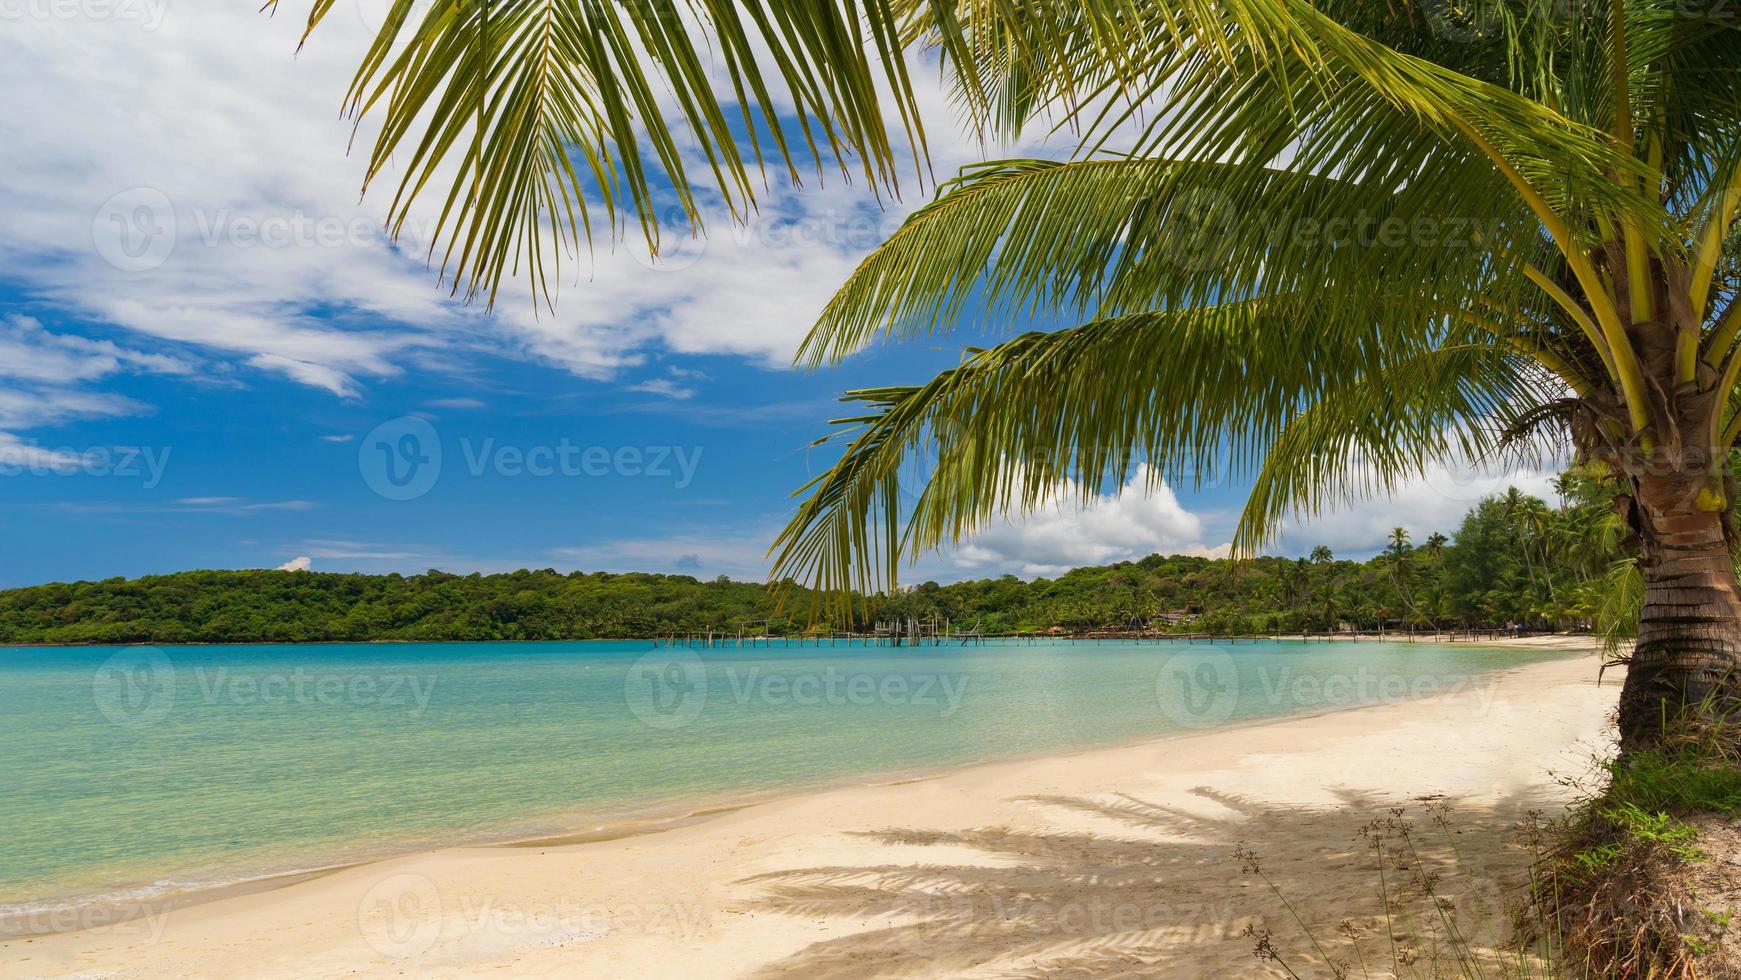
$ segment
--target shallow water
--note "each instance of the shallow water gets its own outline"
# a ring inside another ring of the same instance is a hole
[[[1559,654],[1465,645],[1270,642],[1205,644],[1051,641],[895,649],[839,646],[673,649],[636,642],[507,643],[0,649],[0,914],[93,898],[196,888],[451,842],[567,833],[642,814],[797,788],[1075,748],[1389,699],[1464,690],[1479,698],[1492,682],[1482,674]]]

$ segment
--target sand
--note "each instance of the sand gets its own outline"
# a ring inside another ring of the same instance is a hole
[[[1497,931],[1527,860],[1513,829],[1532,810],[1555,813],[1572,794],[1554,775],[1580,775],[1611,745],[1610,718],[1620,679],[1615,670],[1597,687],[1598,657],[1573,655],[1581,641],[1548,639],[1569,657],[1511,669],[1437,696],[1038,759],[986,765],[900,783],[835,789],[766,802],[658,833],[592,843],[454,848],[357,866],[268,890],[0,944],[0,976],[172,977],[505,976],[599,977],[1122,976],[1203,977],[1284,975],[1253,956],[1253,932],[1272,931],[1274,945],[1302,975],[1323,975],[1313,943],[1261,877],[1243,872],[1235,847],[1246,844],[1331,957],[1390,957],[1378,918],[1376,861],[1359,828],[1400,806],[1469,931]],[[1445,838],[1425,807],[1448,806],[1455,838]],[[1359,949],[1336,929],[1345,918],[1357,926]]]

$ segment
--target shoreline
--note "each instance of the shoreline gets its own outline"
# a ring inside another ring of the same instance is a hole
[[[733,824],[764,822],[781,811],[803,810],[829,798],[860,796],[872,799],[911,794],[930,795],[945,787],[986,782],[1031,772],[1096,768],[1109,757],[1167,757],[1175,754],[1182,743],[1224,751],[1283,732],[1329,727],[1359,730],[1366,721],[1411,713],[1410,708],[1458,701],[1462,695],[1442,694],[1435,697],[1338,706],[1316,712],[1252,720],[1210,729],[1179,731],[1108,744],[903,773],[883,773],[868,781],[862,776],[831,785],[811,784],[759,794],[760,798],[693,808],[659,820],[635,819],[610,828],[458,845],[408,852],[329,868],[293,872],[203,892],[196,897],[157,901],[126,922],[111,916],[73,917],[74,925],[96,926],[83,932],[51,930],[0,942],[0,974],[28,965],[21,955],[45,950],[82,960],[82,951],[140,949],[128,940],[141,920],[161,931],[143,948],[146,953],[162,953],[161,937],[176,928],[198,929],[211,920],[224,920],[249,909],[271,918],[273,908],[298,906],[309,892],[352,887],[358,879],[380,879],[399,868],[438,869],[456,860],[515,860],[553,854],[622,854],[667,847],[671,842],[724,835]],[[1488,671],[1502,702],[1518,687],[1546,674],[1564,679],[1586,673],[1593,683],[1597,662],[1571,655],[1595,649],[1585,638],[1546,637],[1496,642],[1498,646],[1558,649],[1569,656]],[[454,884],[449,878],[417,869],[418,887]],[[380,958],[379,951],[366,941],[361,954],[366,961]],[[347,931],[355,940],[359,926],[354,920]]]
[[[78,930],[62,928],[14,928],[17,920],[35,915],[81,918],[125,914],[129,908],[147,907],[159,913],[277,889],[343,870],[456,848],[530,848],[593,844],[667,832],[749,808],[783,802],[811,795],[850,789],[874,789],[930,781],[986,767],[1063,760],[1099,752],[1146,747],[1209,734],[1230,734],[1292,720],[1305,720],[1420,701],[1421,697],[1404,694],[1369,701],[1323,705],[1267,716],[1073,746],[1053,747],[998,757],[861,773],[751,791],[650,801],[621,808],[546,814],[544,818],[561,825],[532,832],[507,823],[496,829],[459,833],[448,839],[409,841],[346,853],[336,848],[330,860],[225,878],[216,871],[210,883],[165,887],[143,881],[106,892],[43,897],[31,911],[0,911],[0,943]],[[1503,640],[1454,641],[1465,646],[1564,650],[1566,660],[1595,649],[1585,636],[1551,634]],[[1481,679],[1494,680],[1529,667],[1530,663],[1496,667],[1471,677],[1477,690]],[[504,643],[581,642],[589,641],[499,641]],[[1097,642],[1118,642],[1112,638],[1095,638]],[[241,644],[193,644],[197,646],[224,646]],[[1422,645],[1451,645],[1418,640]]]
[[[1540,633],[1517,636],[1497,636],[1499,630],[1456,631],[1443,629],[1427,640],[1424,633],[1380,633],[1358,631],[1330,634],[1133,634],[1129,635],[1021,633],[983,635],[978,641],[1069,640],[1073,642],[1172,643],[1180,641],[1237,644],[1241,642],[1363,642],[1527,646],[1533,641],[1576,641],[1588,644],[1600,642],[1591,634]],[[0,650],[152,647],[156,648],[349,646],[392,645],[607,643],[648,642],[656,647],[665,641],[659,637],[628,636],[549,639],[405,639],[257,641],[243,640],[156,642],[152,641],[88,642],[28,642],[0,641]],[[751,637],[751,647],[740,647],[722,633],[710,647],[703,643],[700,649],[770,649],[754,643],[778,642],[784,645],[814,643],[820,649],[822,640],[846,642],[865,641],[867,646],[881,646],[882,637],[875,634],[837,634],[833,636]],[[947,637],[931,646],[952,646],[960,637]],[[1466,636],[1486,632],[1487,638],[1457,639],[1459,631]],[[924,648],[926,644],[902,645],[893,649]],[[695,648],[692,643],[676,644]]]

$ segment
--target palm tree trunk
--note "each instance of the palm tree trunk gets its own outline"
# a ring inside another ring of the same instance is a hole
[[[1712,714],[1732,710],[1741,700],[1741,598],[1721,515],[1696,508],[1677,487],[1652,485],[1683,482],[1672,476],[1641,476],[1634,517],[1643,550],[1639,562],[1645,583],[1645,595],[1637,642],[1619,702],[1619,725],[1623,752],[1646,747],[1654,742],[1665,721],[1689,708]]]

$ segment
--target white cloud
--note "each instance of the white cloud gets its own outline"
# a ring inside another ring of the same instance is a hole
[[[195,371],[195,364],[180,357],[145,352],[79,336],[48,331],[33,317],[12,314],[0,317],[0,377],[26,383],[72,385],[95,380],[121,372],[187,375]]]
[[[1082,502],[1071,485],[1038,511],[992,524],[959,546],[928,556],[902,571],[902,581],[951,580],[1015,572],[1025,577],[1057,575],[1076,567],[1137,560],[1155,553],[1223,557],[1230,551],[1222,514],[1189,510],[1166,485],[1148,486],[1148,470],[1142,467],[1124,486]],[[503,571],[549,564],[585,571],[639,571],[763,580],[768,574],[767,550],[779,532],[778,521],[721,527],[700,526],[651,535],[601,540],[584,545],[553,548],[533,558],[459,556],[415,546],[395,546],[344,540],[307,540],[295,546],[312,557],[379,571],[437,567],[452,571]],[[1290,522],[1274,553],[1297,554],[1323,543],[1347,558],[1378,551],[1392,526],[1404,526],[1418,540],[1435,531],[1452,533],[1465,512],[1482,499],[1512,486],[1549,499],[1554,469],[1484,472],[1474,466],[1440,467],[1387,498],[1376,498],[1306,522]],[[209,498],[209,511],[232,513],[273,505],[224,505],[225,498]]]
[[[651,378],[624,386],[624,391],[656,395],[671,403],[688,400],[696,394],[700,383],[712,380],[711,376],[700,370],[688,369],[675,365],[666,365],[664,376]]]
[[[1114,493],[1097,495],[1084,505],[1071,484],[1047,506],[1031,514],[992,524],[958,547],[921,560],[903,579],[944,578],[1014,571],[1024,576],[1055,575],[1074,567],[1140,559],[1154,553],[1221,557],[1229,554],[1233,515],[1198,513],[1183,507],[1171,490],[1163,485],[1148,489],[1146,467]],[[1322,543],[1345,557],[1358,557],[1381,550],[1392,527],[1403,526],[1417,542],[1436,531],[1453,536],[1464,515],[1481,500],[1514,486],[1526,493],[1551,501],[1558,467],[1492,469],[1461,463],[1431,467],[1422,477],[1402,484],[1393,494],[1375,497],[1310,518],[1287,521],[1270,553],[1301,554]]]
[[[1548,501],[1554,499],[1552,486],[1558,467],[1490,469],[1465,463],[1432,466],[1422,477],[1406,482],[1391,495],[1375,496],[1312,518],[1289,520],[1272,552],[1300,554],[1321,543],[1350,558],[1380,550],[1392,528],[1402,526],[1418,541],[1435,532],[1453,535],[1465,514],[1483,498],[1501,493],[1511,486]]]
[[[678,400],[690,399],[695,393],[694,389],[680,384],[676,381],[668,378],[656,378],[625,386],[627,391],[650,394]]]
[[[116,394],[88,390],[88,384],[119,373],[187,375],[195,371],[195,364],[181,357],[145,351],[62,332],[50,332],[33,317],[13,314],[0,317],[0,430],[0,450],[9,464],[38,469],[68,457],[68,450],[51,452],[35,449],[10,430],[24,430],[81,420],[135,415],[150,412],[150,406]]]
[[[441,409],[462,410],[482,409],[486,407],[486,403],[479,399],[468,397],[453,397],[432,400],[426,403],[429,407]]]
[[[353,378],[343,372],[322,364],[298,360],[275,354],[259,354],[247,361],[250,365],[265,370],[279,372],[301,383],[326,390],[342,398],[351,399],[359,397],[360,393]]]
[[[140,414],[150,411],[150,406],[116,394],[56,388],[40,389],[6,386],[0,386],[0,431],[27,429],[83,419],[116,417]]]
[[[307,556],[299,556],[278,567],[279,571],[306,571],[310,569],[312,564],[311,559]]]
[[[314,558],[355,561],[399,561],[404,560],[435,561],[442,557],[425,549],[387,546],[378,544],[336,539],[313,539],[302,543],[299,547],[308,551]]]
[[[350,154],[351,124],[335,111],[370,37],[371,18],[342,3],[298,53],[301,21],[218,0],[156,5],[150,23],[89,18],[22,18],[0,35],[0,83],[11,96],[1,107],[0,262],[42,306],[177,343],[206,356],[350,398],[412,364],[484,350],[545,362],[583,377],[606,380],[662,351],[736,355],[783,367],[818,310],[859,258],[929,191],[908,180],[909,201],[885,209],[870,191],[833,173],[800,189],[776,178],[760,200],[753,226],[736,228],[718,205],[708,206],[709,239],[650,263],[637,239],[565,262],[557,311],[535,315],[525,282],[506,284],[495,318],[453,300],[430,267],[418,231],[431,226],[444,198],[439,176],[399,247],[381,232],[399,173],[390,166],[367,197],[358,199],[374,129],[364,126]],[[983,151],[952,124],[956,117],[933,67],[915,75],[928,116],[935,173],[945,176]],[[100,355],[142,370],[149,364],[114,349],[36,353],[28,370],[65,375],[111,371]],[[686,147],[699,175],[708,169],[693,147]]]
[[[40,472],[75,471],[85,463],[85,457],[76,452],[63,449],[48,449],[25,442],[6,432],[0,431],[0,466],[19,471]]]
[[[1145,465],[1123,486],[1108,494],[1095,494],[1084,503],[1075,485],[1068,485],[1046,505],[1029,514],[994,523],[945,555],[945,561],[957,571],[974,574],[995,574],[1014,570],[1025,576],[1054,575],[1075,567],[1139,559],[1154,553],[1225,556],[1228,545],[1207,543],[1202,518],[1181,506],[1172,490],[1163,484],[1150,485],[1150,471]]]
[[[266,511],[309,511],[318,507],[313,501],[295,499],[293,500],[254,502],[238,502],[216,505],[211,508],[211,512],[238,515],[243,515]]]
[[[1117,490],[1081,500],[1077,485],[1069,484],[1035,512],[995,521],[959,545],[925,556],[901,573],[902,581],[947,580],[1012,572],[1025,577],[1057,575],[1076,567],[1139,560],[1153,553],[1224,557],[1229,553],[1232,515],[1188,510],[1166,484],[1149,485],[1150,472],[1145,465]],[[1465,513],[1483,498],[1515,487],[1550,500],[1555,469],[1512,469],[1497,473],[1465,465],[1435,468],[1420,479],[1406,483],[1392,496],[1375,498],[1305,521],[1289,521],[1272,552],[1296,555],[1322,543],[1350,558],[1379,550],[1392,527],[1403,526],[1419,541],[1435,531],[1452,534]],[[585,546],[554,549],[551,553],[586,569],[680,572],[760,579],[767,575],[766,550],[779,531],[776,524],[721,530],[703,528],[664,535],[603,541]]]

